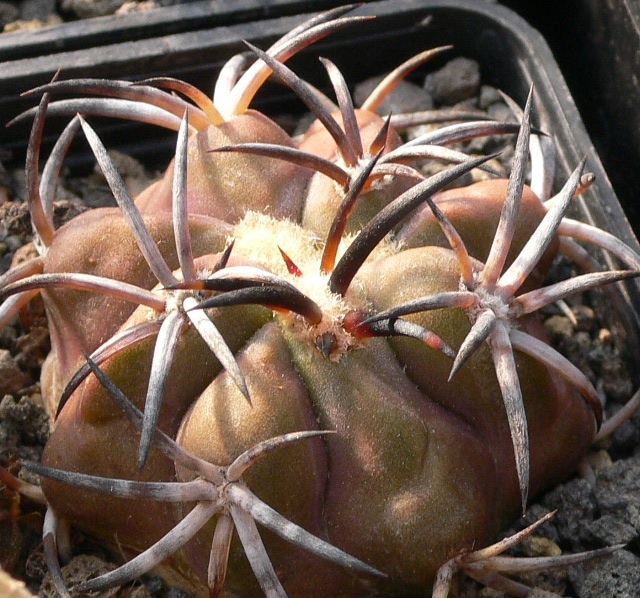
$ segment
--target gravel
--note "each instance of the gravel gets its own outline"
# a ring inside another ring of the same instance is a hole
[[[62,0],[58,2],[54,0],[0,0],[0,30],[7,32],[35,29],[46,26],[59,24],[68,21],[72,21],[118,14],[128,14],[136,12],[145,12],[161,6],[169,6],[182,3],[185,0]]]

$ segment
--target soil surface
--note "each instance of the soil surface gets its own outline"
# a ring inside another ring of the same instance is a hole
[[[184,0],[0,0],[0,31],[8,32],[29,30],[47,26],[59,24],[63,22],[117,14],[130,14],[136,12],[145,12],[160,7],[184,3]]]

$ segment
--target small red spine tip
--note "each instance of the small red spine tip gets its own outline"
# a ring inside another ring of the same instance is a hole
[[[430,347],[436,350],[442,351],[449,346],[437,335],[429,331],[426,331],[422,338],[423,342]]]
[[[344,330],[356,338],[368,338],[376,335],[375,334],[368,325],[362,326],[361,324],[370,314],[361,310],[354,309],[349,311],[343,318],[342,325]]]
[[[299,277],[303,275],[302,271],[300,269],[286,253],[279,247],[278,248],[290,274],[294,276]]]

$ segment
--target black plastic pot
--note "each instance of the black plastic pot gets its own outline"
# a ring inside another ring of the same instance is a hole
[[[640,94],[640,3],[632,1],[570,0],[560,2],[549,0],[533,3],[526,0],[502,0],[504,4],[512,7],[542,32],[550,46],[572,93],[588,131],[612,181],[615,190],[636,233],[640,230],[640,199],[638,191],[640,187]]]
[[[326,9],[344,3],[339,0],[212,0],[205,1],[189,0],[178,0],[173,6],[161,7],[146,12],[98,17],[70,22],[35,30],[7,33],[0,36],[0,61],[52,55],[58,53],[90,48],[104,47],[112,44],[164,36],[169,34],[230,25]]]
[[[351,83],[392,68],[404,59],[426,48],[453,43],[455,53],[476,59],[481,65],[483,82],[502,89],[522,105],[532,82],[536,93],[535,112],[538,126],[555,137],[558,147],[558,177],[564,180],[584,155],[588,156],[587,169],[596,175],[596,184],[577,201],[584,218],[614,233],[633,247],[638,247],[636,240],[581,120],[568,88],[548,47],[541,35],[513,12],[493,3],[468,0],[391,0],[369,3],[359,8],[357,13],[376,15],[376,19],[333,35],[291,61],[294,69],[316,85],[326,86],[326,78],[315,56],[322,55],[334,60]],[[51,79],[56,70],[62,69],[62,77],[104,77],[139,79],[161,74],[175,76],[193,83],[205,91],[210,91],[220,66],[232,55],[245,49],[243,39],[265,48],[305,18],[301,15],[245,22],[238,16],[222,22],[235,24],[219,26],[222,13],[201,2],[174,7],[183,19],[178,32],[168,32],[150,24],[147,32],[153,37],[11,61],[0,64],[0,83],[3,95],[0,101],[0,113],[8,119],[34,104],[36,100],[19,97],[21,92]],[[109,121],[100,124],[99,130],[107,145],[149,158],[170,151],[175,139],[167,132],[135,124]],[[259,97],[260,108],[271,113],[283,112],[300,107],[285,90],[273,84]],[[22,161],[28,133],[28,122],[8,129],[2,139],[2,149],[13,156],[16,164]],[[282,2],[262,2],[262,15],[272,11],[339,3]],[[631,282],[631,302],[640,311],[640,287]],[[58,132],[52,121],[47,127],[53,139]],[[250,3],[240,3],[251,14]]]

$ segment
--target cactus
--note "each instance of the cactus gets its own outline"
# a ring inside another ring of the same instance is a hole
[[[359,595],[378,592],[423,593],[433,586],[443,595],[455,569],[473,568],[481,577],[483,561],[507,547],[480,550],[526,507],[528,498],[571,473],[588,449],[602,420],[601,400],[585,375],[549,345],[536,310],[567,295],[640,274],[640,257],[610,234],[564,216],[586,178],[581,162],[556,197],[541,197],[524,183],[528,156],[539,161],[539,132],[531,128],[531,94],[517,125],[482,120],[451,125],[404,145],[390,118],[376,116],[375,109],[397,80],[442,49],[427,51],[397,68],[358,110],[335,64],[324,61],[338,100],[335,107],[282,63],[298,49],[359,18],[343,16],[347,6],[313,18],[264,52],[252,47],[257,59],[243,74],[247,57],[233,58],[221,74],[213,102],[182,81],[158,78],[137,84],[91,80],[55,81],[32,92],[44,94],[34,117],[27,167],[30,209],[40,256],[8,272],[0,281],[0,323],[4,323],[39,292],[45,302],[53,348],[42,370],[42,391],[55,423],[41,463],[26,465],[39,474],[48,505],[44,543],[61,595],[66,593],[56,557],[66,522],[71,522],[131,559],[115,571],[82,583],[81,592],[122,584],[153,569],[195,595],[217,595],[225,590],[237,595]],[[86,116],[98,113],[155,123],[178,131],[176,155],[164,176],[133,201]],[[56,230],[50,217],[55,183],[70,139],[82,129],[119,205],[83,213]],[[248,107],[253,95],[272,70],[289,85],[318,118],[300,142],[292,139],[270,119]],[[477,167],[492,173],[487,157],[472,158],[446,146],[469,136],[518,133],[510,179],[492,178],[465,188],[443,189]],[[49,158],[40,181],[38,164],[45,114],[75,114]],[[543,278],[559,250],[578,258],[592,271],[545,287]],[[574,240],[592,242],[619,258],[629,269],[597,272]],[[415,162],[429,158],[452,163],[430,177],[420,174]],[[99,97],[51,101],[59,92],[91,94]],[[541,194],[547,179],[530,183]]]

